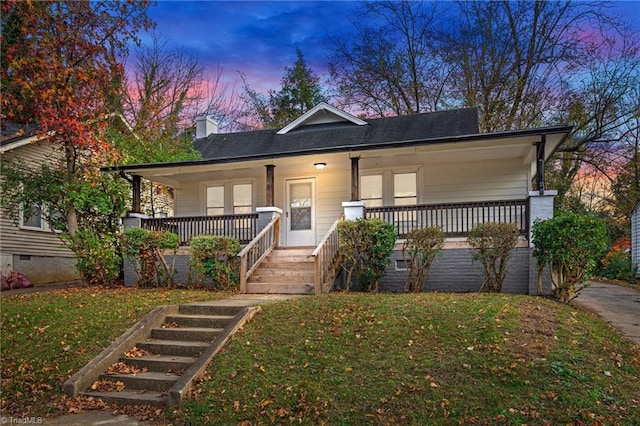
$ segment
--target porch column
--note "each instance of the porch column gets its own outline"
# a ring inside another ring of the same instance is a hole
[[[359,173],[359,157],[352,157],[351,160],[351,202],[360,201]]]
[[[132,213],[141,213],[141,176],[137,175],[132,175]]]
[[[542,273],[540,282],[539,282],[537,263],[536,259],[532,255],[534,245],[532,239],[533,224],[538,219],[543,220],[553,218],[554,214],[554,198],[557,194],[557,190],[546,190],[543,195],[538,191],[530,191],[528,200],[529,204],[529,248],[529,294],[551,294],[551,284],[548,271],[546,268]],[[539,283],[542,285],[539,289]]]
[[[266,206],[270,207],[274,206],[274,173],[275,165],[266,165]]]
[[[342,202],[342,206],[344,211],[344,216],[345,220],[354,220],[361,219],[365,217],[365,203],[361,201],[349,201],[347,202]]]
[[[541,141],[536,143],[536,159],[537,157],[536,169],[537,177],[536,175],[537,188],[539,195],[545,195],[545,185],[544,160],[545,153],[546,139],[546,135],[541,135]]]

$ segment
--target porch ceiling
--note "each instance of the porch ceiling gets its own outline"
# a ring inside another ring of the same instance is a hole
[[[225,173],[233,176],[258,177],[265,175],[265,165],[276,165],[276,173],[288,173],[311,174],[319,172],[312,165],[317,162],[324,162],[328,165],[324,172],[329,172],[334,168],[350,169],[350,157],[361,157],[361,168],[399,165],[457,163],[476,161],[492,161],[517,158],[525,165],[535,163],[535,143],[540,141],[540,135],[532,134],[515,137],[500,137],[432,144],[406,144],[409,146],[369,150],[354,150],[341,152],[315,153],[286,157],[256,159],[247,161],[237,160],[226,162],[207,163],[202,162],[132,166],[124,168],[128,174],[139,175],[149,180],[178,188],[184,183],[212,180],[212,173]],[[547,135],[545,158],[549,158],[563,139],[565,133]]]

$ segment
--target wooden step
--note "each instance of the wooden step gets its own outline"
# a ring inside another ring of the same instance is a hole
[[[314,274],[314,270],[302,269],[291,269],[269,268],[257,268],[251,276],[268,276],[291,277],[299,277],[297,276],[311,277],[311,281],[313,281]]]
[[[260,294],[314,294],[314,283],[291,283],[293,282],[277,283],[249,282],[247,284],[247,293]]]

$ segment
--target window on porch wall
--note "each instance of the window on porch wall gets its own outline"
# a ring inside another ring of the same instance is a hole
[[[224,214],[224,186],[214,186],[206,188],[206,216],[216,216]]]
[[[383,205],[383,180],[382,175],[366,175],[361,177],[360,189],[361,191],[361,201],[365,202],[367,207],[379,207]]]
[[[412,206],[417,204],[417,173],[398,173],[394,175],[394,206]],[[405,211],[396,211],[394,214],[394,223],[399,234],[405,234],[416,227],[416,211],[412,208]]]

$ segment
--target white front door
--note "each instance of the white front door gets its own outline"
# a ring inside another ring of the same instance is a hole
[[[315,246],[315,178],[306,178],[304,179],[290,179],[286,180],[286,209],[285,213],[286,225],[286,233],[285,238],[287,246]]]

